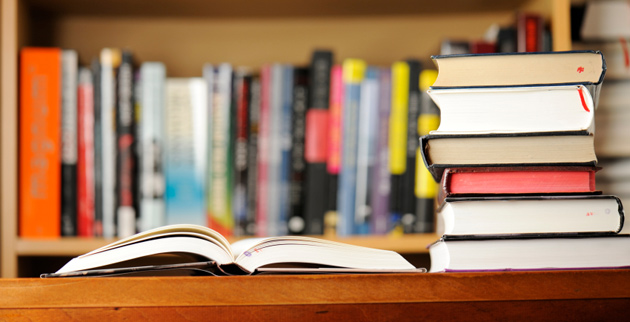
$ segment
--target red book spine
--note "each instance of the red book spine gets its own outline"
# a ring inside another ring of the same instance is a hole
[[[78,171],[77,177],[78,183],[78,236],[85,237],[90,237],[94,235],[94,203],[95,193],[94,189],[95,185],[94,176],[94,91],[92,80],[92,76],[90,70],[81,68],[79,78],[79,84],[77,96],[78,110]]]

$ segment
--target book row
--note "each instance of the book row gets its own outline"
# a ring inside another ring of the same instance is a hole
[[[398,61],[387,67],[370,66],[360,59],[348,59],[336,64],[332,51],[314,50],[309,67],[269,63],[256,72],[227,64],[203,65],[201,77],[169,78],[167,68],[160,62],[135,63],[132,52],[113,48],[104,48],[90,66],[80,66],[76,51],[56,48],[24,48],[21,53],[20,82],[20,118],[19,229],[21,237],[82,236],[123,237],[167,224],[187,223],[208,226],[225,235],[275,235],[336,233],[340,235],[428,232],[434,229],[434,201],[436,185],[418,155],[419,136],[437,127],[440,111],[420,89],[430,86],[436,75],[436,70],[424,69],[418,60]]]

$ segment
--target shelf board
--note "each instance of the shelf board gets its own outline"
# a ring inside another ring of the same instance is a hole
[[[17,256],[64,256],[73,257],[86,253],[115,241],[115,239],[93,238],[65,237],[58,239],[18,239],[16,243],[16,252]],[[329,240],[346,243],[354,245],[395,251],[399,253],[428,253],[426,246],[438,239],[437,235],[433,234],[410,234],[412,235],[394,236],[369,236],[335,237],[323,237]],[[230,239],[231,243],[237,239]]]
[[[396,0],[383,1],[379,0],[323,0],[306,2],[302,1],[286,0],[257,1],[251,0],[235,1],[189,0],[113,0],[107,1],[57,0],[52,2],[47,0],[27,0],[29,8],[52,14],[100,16],[172,16],[221,18],[228,17],[289,17],[344,16],[361,16],[413,14],[462,13],[512,10],[524,6],[531,0],[448,0],[436,2],[430,1]]]

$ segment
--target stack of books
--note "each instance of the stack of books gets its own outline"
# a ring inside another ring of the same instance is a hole
[[[441,122],[438,129],[421,138],[421,152],[427,167],[441,188],[438,200],[438,232],[443,237],[430,246],[431,272],[460,271],[559,269],[618,267],[630,265],[630,239],[619,233],[623,227],[624,215],[622,204],[617,197],[603,194],[595,188],[595,174],[598,170],[594,144],[594,120],[597,98],[606,70],[604,58],[599,51],[574,51],[570,52],[550,52],[437,56],[432,57],[439,70],[438,78],[428,92],[441,111]]]

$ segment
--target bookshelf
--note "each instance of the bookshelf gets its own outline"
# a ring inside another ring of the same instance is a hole
[[[158,60],[166,63],[168,76],[179,77],[200,76],[203,63],[228,61],[235,66],[248,66],[256,70],[264,63],[277,62],[306,65],[314,48],[332,48],[338,60],[351,57],[361,58],[374,65],[390,65],[393,61],[413,56],[426,60],[437,51],[443,38],[479,39],[492,23],[503,25],[512,24],[516,10],[539,11],[550,21],[555,50],[570,50],[570,0],[473,0],[422,1],[402,0],[383,1],[373,0],[326,0],[303,3],[287,0],[225,2],[197,0],[150,0],[91,2],[76,0],[1,0],[1,39],[0,172],[0,277],[21,277],[20,260],[36,257],[75,256],[105,244],[109,240],[68,238],[53,240],[22,240],[17,235],[17,150],[18,90],[17,85],[18,51],[24,46],[58,46],[78,50],[81,64],[86,64],[105,46],[130,48],[138,61]],[[365,246],[387,248],[403,253],[426,253],[426,245],[437,238],[434,234],[393,237],[353,237],[342,241]]]

